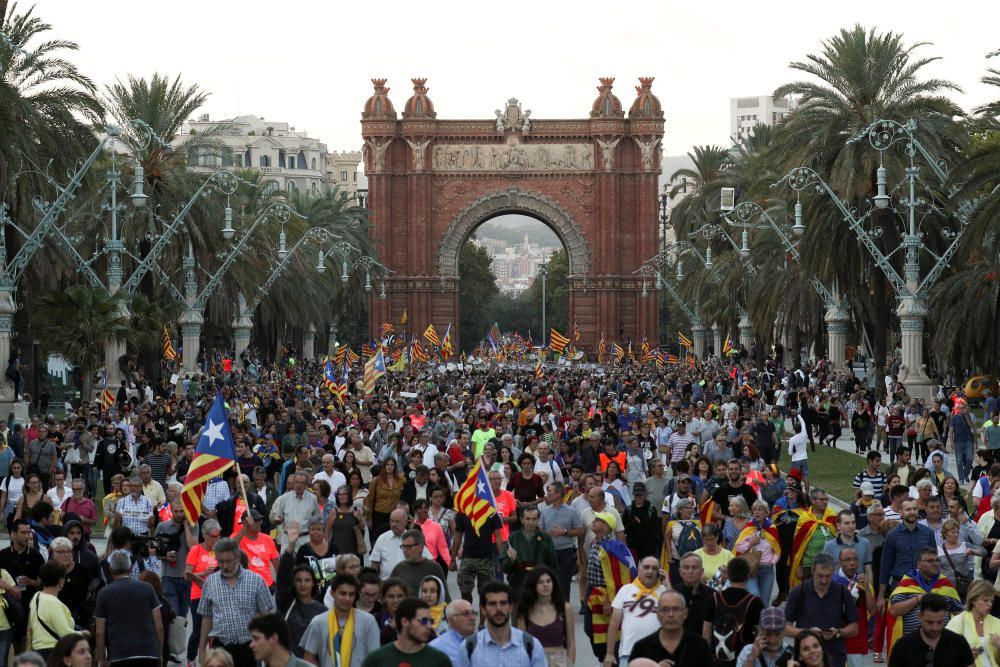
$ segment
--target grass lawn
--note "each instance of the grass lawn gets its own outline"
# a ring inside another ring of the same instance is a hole
[[[865,467],[865,458],[836,448],[818,446],[815,452],[809,451],[810,484],[814,487],[818,486],[826,490],[828,494],[849,505],[855,500],[855,491],[852,486],[853,477]]]

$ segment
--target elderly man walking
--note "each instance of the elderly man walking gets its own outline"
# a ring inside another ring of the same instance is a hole
[[[219,570],[206,578],[202,591],[199,612],[202,618],[199,646],[199,659],[203,665],[210,638],[214,647],[222,647],[233,656],[236,665],[253,665],[253,655],[250,645],[249,623],[258,613],[274,611],[275,604],[263,579],[257,574],[241,567],[239,543],[229,538],[222,538],[216,543],[214,551]]]
[[[307,526],[310,520],[320,514],[317,498],[314,494],[307,492],[308,476],[303,472],[296,472],[292,478],[292,490],[286,492],[279,497],[273,506],[271,512],[271,525],[279,527],[279,542],[283,548],[287,543],[287,536],[285,527],[295,522],[300,526]],[[298,538],[299,546],[309,540],[307,533]]]
[[[162,604],[149,584],[131,579],[132,562],[128,554],[116,551],[108,558],[112,581],[98,593],[94,615],[96,620],[96,657],[100,664],[123,665],[130,667],[160,667],[164,630],[160,608]]]

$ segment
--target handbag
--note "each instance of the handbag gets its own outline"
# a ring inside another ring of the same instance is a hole
[[[5,591],[2,596],[2,601],[0,604],[11,628],[17,629],[26,627],[26,619],[23,606],[19,600],[13,597],[11,593]]]
[[[967,591],[973,580],[972,577],[960,573],[956,567],[948,551],[947,546],[943,546],[943,550],[946,557],[953,570],[955,579],[954,584],[957,591],[961,599],[965,600]]]

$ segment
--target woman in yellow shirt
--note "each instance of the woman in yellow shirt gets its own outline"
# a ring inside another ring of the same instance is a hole
[[[74,624],[70,611],[57,597],[63,586],[65,578],[65,567],[58,562],[49,561],[40,566],[39,577],[42,588],[32,599],[29,605],[28,620],[27,643],[30,649],[40,653],[46,660],[60,638],[75,631]]]
[[[115,514],[115,508],[117,501],[123,497],[121,489],[124,478],[123,474],[115,474],[111,479],[111,484],[112,490],[104,498],[102,502],[103,514],[103,525],[109,526],[109,518],[113,518]]]
[[[971,583],[966,594],[965,611],[952,617],[946,628],[961,635],[966,639],[976,658],[975,667],[993,667],[1000,664],[1000,620],[990,614],[994,596],[993,585],[979,578]]]
[[[9,621],[5,608],[0,607],[0,665],[8,665],[9,654],[13,638],[13,630]],[[18,588],[11,574],[6,570],[0,568],[0,592],[4,593],[8,593],[16,600],[21,600],[21,592]]]

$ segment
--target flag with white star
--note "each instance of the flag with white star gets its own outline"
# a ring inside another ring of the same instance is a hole
[[[236,458],[233,439],[221,392],[215,398],[198,441],[195,454],[191,462],[182,492],[182,499],[187,520],[192,524],[198,521],[208,482],[219,475],[230,466],[234,465]]]
[[[480,529],[491,516],[497,513],[497,503],[488,481],[487,472],[481,465],[483,460],[479,459],[472,468],[467,478],[454,497],[454,508],[468,517],[477,536],[479,535]]]

